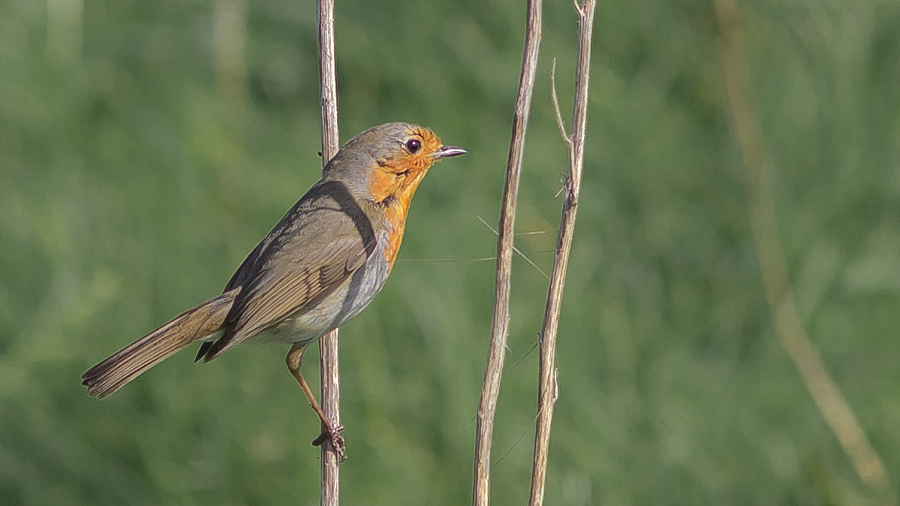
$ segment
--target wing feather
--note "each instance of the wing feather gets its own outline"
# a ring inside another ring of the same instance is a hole
[[[371,222],[343,185],[339,183],[327,182],[315,186],[282,220],[244,262],[232,278],[228,286],[241,285],[242,289],[226,321],[227,331],[205,351],[204,359],[208,361],[257,333],[281,322],[291,315],[309,308],[335,291],[362,265],[375,248],[375,238]]]

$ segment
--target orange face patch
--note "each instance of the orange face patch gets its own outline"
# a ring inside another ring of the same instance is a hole
[[[428,129],[419,128],[409,131],[407,136],[397,143],[396,151],[378,163],[370,175],[368,190],[376,202],[384,205],[384,211],[390,230],[390,239],[385,252],[386,259],[392,264],[400,248],[406,216],[415,191],[429,169],[437,159],[435,155],[443,147],[440,139]]]
[[[418,128],[408,132],[408,136],[397,143],[396,149],[393,154],[380,161],[370,175],[368,190],[376,202],[382,202],[387,199],[396,200],[403,206],[404,211],[408,208],[414,192],[432,164],[436,161],[435,154],[441,149],[442,144],[439,138],[429,130],[422,128]]]

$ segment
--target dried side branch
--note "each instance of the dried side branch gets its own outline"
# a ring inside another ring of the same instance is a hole
[[[537,65],[541,35],[542,0],[529,0],[524,53],[514,116],[499,229],[494,311],[489,349],[477,419],[475,463],[473,489],[473,505],[486,506],[489,502],[490,464],[493,424],[503,367],[509,324],[509,301],[515,215],[525,138]]]
[[[558,128],[561,136],[564,140],[567,146],[571,146],[572,140],[566,131],[559,103],[556,85],[556,67],[557,61],[555,57],[552,62],[551,73],[551,96]]]
[[[749,90],[750,77],[739,27],[739,12],[733,0],[715,0],[715,11],[722,35],[722,60],[725,82],[733,129],[743,156],[749,197],[751,223],[767,299],[774,321],[776,333],[783,348],[795,365],[803,382],[818,408],[862,480],[874,491],[885,504],[897,504],[884,465],[828,371],[805,330],[796,309],[788,281],[788,269],[779,238],[773,197],[767,183],[769,167],[765,157],[765,148],[762,133]]]
[[[337,153],[339,141],[335,58],[334,53],[334,0],[318,0],[317,4],[318,38],[320,74],[320,93],[322,113],[322,151],[323,165]],[[334,330],[320,340],[319,347],[321,382],[321,406],[325,415],[335,428],[340,426],[339,399],[338,338],[338,330]],[[320,502],[321,506],[337,506],[339,502],[339,488],[338,457],[331,447],[331,443],[327,441],[321,446],[321,479]]]
[[[575,7],[580,23],[578,45],[572,135],[567,137],[563,124],[555,88],[555,61],[554,65],[552,93],[559,128],[562,136],[568,147],[568,177],[566,198],[563,208],[556,255],[553,266],[541,334],[540,355],[540,374],[538,411],[529,506],[538,506],[543,504],[545,482],[554,403],[558,396],[558,371],[555,364],[557,331],[564,286],[573,236],[582,177],[587,116],[592,32],[596,0],[584,0],[582,4]]]

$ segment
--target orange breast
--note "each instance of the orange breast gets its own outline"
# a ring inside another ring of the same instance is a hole
[[[387,242],[383,251],[384,256],[388,263],[389,269],[392,267],[398,253],[403,237],[408,206],[398,201],[393,201],[385,207],[385,214],[387,229]]]

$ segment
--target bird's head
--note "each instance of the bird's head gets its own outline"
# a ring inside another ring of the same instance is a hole
[[[445,146],[431,130],[417,125],[405,123],[389,123],[371,128],[349,141],[326,167],[322,176],[326,179],[338,179],[345,183],[354,194],[383,205],[400,205],[404,214],[408,208],[414,192],[431,166],[443,158],[467,154],[463,148]]]

